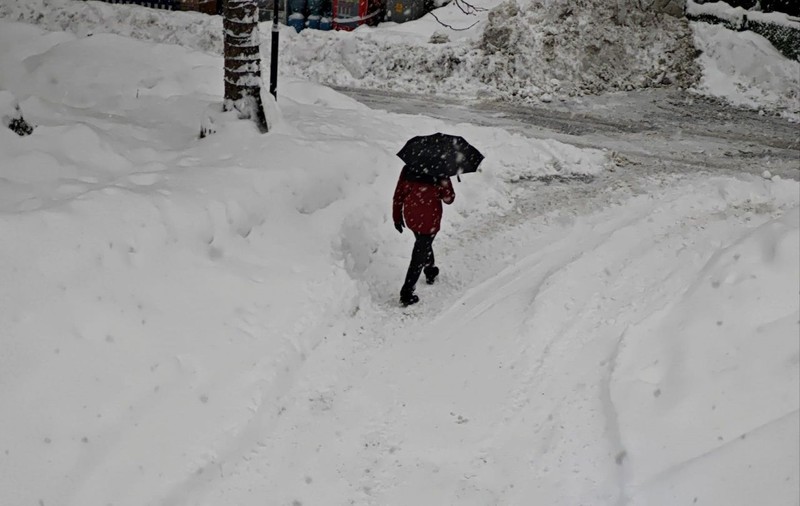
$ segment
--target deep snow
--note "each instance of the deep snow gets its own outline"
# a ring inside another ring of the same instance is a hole
[[[668,16],[655,16],[631,11],[621,15],[615,3],[604,0],[584,0],[577,6],[566,0],[507,2],[483,0],[474,2],[481,10],[467,17],[453,3],[437,10],[437,17],[451,26],[470,29],[459,31],[447,30],[429,15],[409,24],[384,23],[375,28],[362,27],[352,33],[306,30],[298,34],[286,26],[281,29],[280,75],[329,85],[392,90],[418,94],[441,94],[472,99],[497,99],[539,103],[571,95],[662,86],[695,87],[699,93],[720,96],[737,104],[782,112],[796,119],[800,113],[800,63],[773,56],[776,52],[763,37],[747,32],[737,33],[703,23],[687,23]],[[174,44],[218,54],[222,53],[221,18],[188,12],[164,12],[132,5],[111,5],[96,1],[53,0],[1,0],[0,17],[37,24],[51,30],[65,30],[84,36],[95,33],[113,33],[144,40]],[[261,23],[262,56],[268,68],[271,23]],[[448,43],[430,43],[436,34],[446,35]],[[704,52],[695,62],[695,48]]]
[[[692,23],[696,48],[703,53],[698,57],[703,70],[698,90],[702,93],[723,98],[734,104],[772,111],[777,111],[795,121],[800,120],[800,62],[786,59],[763,37],[750,31],[734,32],[722,26],[699,22]]]
[[[329,89],[304,81],[283,79],[272,133],[260,136],[249,123],[227,124],[207,140],[196,139],[203,111],[222,97],[222,59],[196,50],[104,34],[86,37],[0,20],[0,88],[10,93],[37,128],[26,138],[0,128],[0,406],[0,504],[133,505],[489,504],[612,505],[798,503],[798,378],[800,307],[799,183],[747,176],[641,174],[614,165],[605,152],[528,138],[500,129],[373,111]],[[462,134],[486,154],[482,172],[464,176],[435,245],[443,274],[437,286],[420,286],[421,304],[403,311],[395,303],[411,242],[391,227],[389,200],[400,167],[394,154],[409,136],[438,130]],[[550,186],[534,181],[542,175],[594,175],[592,182]]]

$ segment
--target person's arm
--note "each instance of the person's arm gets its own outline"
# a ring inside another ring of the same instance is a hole
[[[452,204],[455,199],[455,192],[451,182],[449,178],[443,178],[439,183],[439,196],[442,201],[446,204]]]
[[[401,174],[401,176],[397,183],[393,197],[393,211],[392,213],[394,225],[398,232],[402,233],[404,226],[405,226],[403,218],[403,205],[407,191],[406,185]]]

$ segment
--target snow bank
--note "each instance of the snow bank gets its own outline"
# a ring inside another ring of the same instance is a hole
[[[733,26],[740,27],[744,22],[745,18],[760,22],[773,24],[797,29],[800,25],[800,21],[796,18],[780,12],[762,12],[755,10],[750,10],[739,7],[733,7],[727,3],[722,1],[716,2],[698,3],[692,0],[687,1],[686,11],[688,15],[695,16],[710,15],[728,22]]]
[[[544,92],[559,95],[594,94],[608,91],[636,89],[669,84],[686,86],[694,82],[696,71],[686,22],[670,16],[660,16],[635,9],[624,11],[615,2],[599,1],[585,2],[579,6],[567,1],[530,1],[521,3],[507,2],[492,11],[480,41],[481,65],[477,76],[481,81],[489,83],[503,95],[526,98]]]
[[[776,12],[764,13],[753,11],[747,11],[742,8],[732,8],[723,2],[700,5],[690,1],[687,10],[687,16],[692,20],[705,22],[716,23],[722,22],[724,26],[736,31],[750,31],[763,36],[788,59],[800,61],[800,19]]]
[[[800,438],[797,431],[800,388],[798,337],[800,322],[800,297],[798,293],[800,246],[800,214],[794,211],[755,229],[737,242],[720,248],[707,263],[694,284],[682,296],[646,320],[627,329],[617,359],[611,393],[617,406],[623,444],[630,462],[629,477],[635,491],[631,504],[651,505],[702,504],[753,504],[765,501],[764,492],[770,491],[770,504],[794,504],[799,499],[795,481],[800,469],[796,457],[780,448],[797,448]],[[697,468],[714,469],[712,473],[697,473]],[[746,473],[748,479],[731,479]]]
[[[375,28],[363,27],[352,33],[305,31],[298,34],[285,27],[281,33],[281,73],[333,85],[391,89],[414,93],[440,93],[449,95],[538,101],[543,94],[560,96],[668,85],[686,86],[694,82],[696,71],[686,21],[638,11],[622,12],[604,0],[592,0],[578,9],[568,2],[525,1],[518,6],[508,2],[498,6],[497,0],[476,2],[480,10],[468,17],[453,3],[436,10],[436,16],[449,25],[468,30],[448,32],[450,43],[430,44],[431,36],[446,30],[430,15],[408,24],[385,23]],[[51,30],[68,30],[80,35],[109,32],[145,40],[179,44],[200,50],[221,53],[221,30],[219,18],[190,13],[151,10],[135,6],[122,6],[67,0],[34,0],[22,3],[0,2],[0,17],[39,24]],[[261,24],[263,43],[269,44],[270,23]],[[266,58],[270,53],[266,46],[261,53]]]
[[[0,17],[10,20],[35,24],[54,32],[70,32],[82,37],[97,33],[110,33],[142,40],[180,45],[186,47],[221,54],[223,46],[221,17],[186,11],[163,11],[130,4],[117,4],[88,0],[28,0],[24,1],[2,0],[0,4]]]
[[[702,68],[702,78],[696,89],[702,93],[723,98],[735,104],[772,111],[779,111],[791,118],[797,118],[800,114],[800,62],[790,60],[784,57],[763,37],[751,32],[735,32],[720,26],[695,21],[692,25],[696,47],[703,52],[698,60]]]

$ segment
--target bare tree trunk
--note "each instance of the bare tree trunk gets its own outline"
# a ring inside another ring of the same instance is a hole
[[[227,111],[237,110],[241,119],[253,119],[263,133],[268,129],[260,93],[262,85],[260,66],[261,62],[259,45],[257,0],[225,0],[223,25],[224,29],[224,102],[223,109]]]

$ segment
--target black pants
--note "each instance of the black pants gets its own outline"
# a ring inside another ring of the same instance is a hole
[[[415,232],[416,241],[413,248],[411,260],[406,276],[404,284],[401,290],[401,294],[412,294],[423,269],[428,266],[434,266],[435,262],[432,244],[436,234],[420,234]]]

